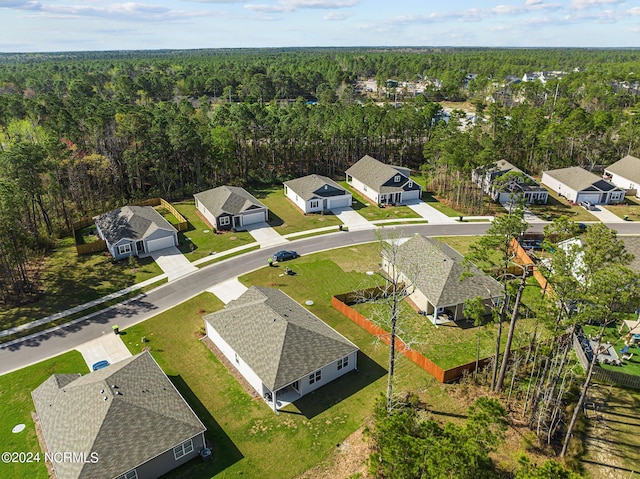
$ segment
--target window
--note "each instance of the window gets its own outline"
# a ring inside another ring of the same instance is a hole
[[[410,188],[414,187],[413,186],[413,181],[409,181],[408,186]]]
[[[120,255],[124,254],[129,253],[132,251],[130,242],[126,244],[118,246],[118,252]]]
[[[230,224],[230,217],[226,216],[224,216],[219,218],[219,222],[220,226],[226,226]]]
[[[309,384],[314,384],[315,382],[319,382],[321,379],[321,370],[319,370],[309,375]]]
[[[319,201],[317,200],[313,200],[315,201],[310,201],[310,208],[317,208],[319,205]]]
[[[396,175],[394,178],[394,182],[397,183],[401,181],[401,175]]]
[[[129,471],[117,477],[116,479],[138,479],[137,473],[135,469],[130,471]]]
[[[348,356],[345,357],[340,359],[339,358],[337,365],[337,369],[340,370],[343,368],[346,368],[348,365]]]
[[[173,448],[175,460],[177,460],[190,453],[193,452],[193,444],[191,439],[190,439]]]

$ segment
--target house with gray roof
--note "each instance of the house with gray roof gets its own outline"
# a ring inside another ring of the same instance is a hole
[[[612,183],[622,189],[626,190],[626,194],[635,195],[640,198],[640,159],[631,155],[628,155],[614,163],[605,169],[604,174]]]
[[[352,197],[351,193],[329,178],[321,175],[312,174],[307,176],[291,180],[284,182],[284,190],[285,196],[291,200],[303,213],[315,213],[347,207],[351,207]]]
[[[243,230],[249,225],[268,221],[268,208],[252,195],[241,187],[229,186],[221,186],[194,195],[196,208],[200,211],[213,227],[219,230]]]
[[[367,198],[380,205],[393,204],[401,204],[421,199],[422,187],[410,179],[410,169],[403,167],[385,164],[367,154],[346,171],[346,179],[347,183]]]
[[[420,311],[435,325],[452,320],[457,321],[465,318],[464,305],[466,301],[476,297],[482,298],[488,314],[492,305],[498,303],[503,295],[503,288],[501,284],[475,267],[464,264],[464,257],[451,247],[432,238],[417,235],[398,245],[393,258],[383,256],[382,266],[387,274],[398,277],[408,285],[409,298]]]
[[[292,402],[356,368],[358,347],[279,289],[252,286],[237,299],[228,303],[223,310],[206,315],[204,319],[207,335],[230,362],[276,413],[281,404]]]
[[[178,245],[177,230],[151,206],[125,206],[94,217],[98,235],[106,242],[107,248],[113,257],[117,260],[131,256],[141,256],[162,249]]]
[[[520,198],[524,199],[526,204],[546,204],[548,200],[548,191],[537,183],[533,178],[506,160],[500,160],[492,164],[477,168],[472,171],[472,181],[482,189],[484,193],[488,195],[495,201],[502,203],[506,203],[513,202]]]
[[[595,174],[576,166],[566,168],[544,171],[542,175],[542,183],[569,201],[578,204],[585,202],[589,202],[593,204],[614,204],[624,201],[625,191],[612,183]]]
[[[54,374],[31,393],[48,452],[74,452],[82,459],[52,463],[56,478],[61,479],[154,479],[198,456],[205,448],[205,427],[155,361],[148,351],[83,376],[79,374]]]

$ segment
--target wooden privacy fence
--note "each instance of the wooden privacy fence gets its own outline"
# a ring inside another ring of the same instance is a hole
[[[356,311],[349,306],[358,298],[366,297],[369,298],[382,294],[382,288],[372,288],[366,290],[341,294],[332,297],[332,307],[342,313],[352,321],[373,335],[381,339],[385,344],[390,345],[391,341],[390,337],[390,333],[381,328],[361,314]],[[401,340],[396,337],[395,344],[396,350],[418,365],[442,383],[450,382],[462,376],[466,373],[474,372],[476,366],[476,362],[464,364],[451,369],[445,370],[437,365],[420,353],[407,347]],[[484,358],[479,361],[479,367],[483,367],[490,362],[491,358]]]
[[[542,289],[543,293],[552,292],[545,277],[539,270],[531,258],[526,252],[515,238],[512,238],[510,247],[515,256],[516,262],[526,267],[531,267],[532,274],[539,284]]]
[[[593,379],[599,382],[611,385],[636,389],[640,389],[640,376],[638,376],[627,374],[621,371],[612,371],[607,369],[603,369],[599,364],[594,365]],[[573,347],[584,371],[587,372],[590,364],[588,359],[582,347],[580,340],[574,332],[573,339]]]
[[[92,217],[88,217],[77,221],[73,225],[73,233],[77,254],[82,255],[102,251],[106,249],[106,242],[101,239],[85,244],[79,244],[76,235],[77,231],[95,223]],[[188,221],[168,202],[161,198],[154,198],[134,203],[135,206],[161,206],[166,209],[178,220],[178,224],[172,225],[180,232],[188,229]]]

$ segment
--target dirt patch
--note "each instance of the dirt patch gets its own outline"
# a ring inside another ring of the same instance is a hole
[[[371,452],[368,440],[363,433],[365,427],[361,427],[349,436],[341,443],[337,444],[333,452],[323,461],[313,468],[298,476],[294,479],[346,479],[352,477],[358,477],[364,479],[372,477],[368,474],[366,462]]]

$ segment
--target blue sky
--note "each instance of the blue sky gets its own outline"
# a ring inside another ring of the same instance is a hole
[[[591,47],[640,47],[640,1],[636,0],[436,0],[248,0],[145,0],[125,1],[103,0],[0,0],[0,52],[211,48],[242,47],[339,46],[386,46]]]

